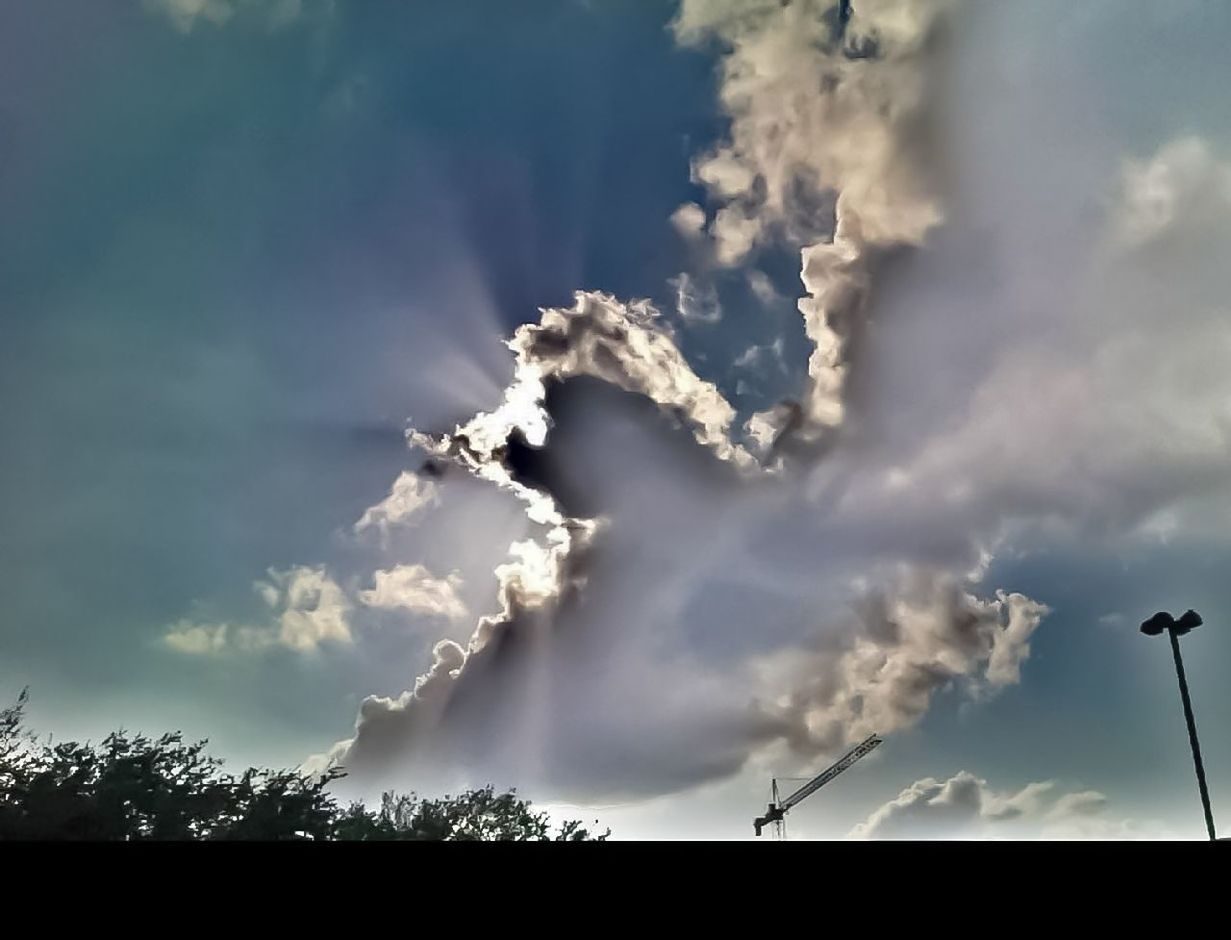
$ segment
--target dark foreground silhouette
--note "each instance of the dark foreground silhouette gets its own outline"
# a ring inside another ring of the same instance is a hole
[[[185,745],[179,732],[154,738],[117,731],[98,743],[41,743],[23,727],[24,691],[14,706],[0,710],[0,840],[83,840],[106,841],[175,840],[475,841],[605,841],[610,831],[594,834],[572,819],[553,831],[547,814],[532,812],[529,801],[518,799],[514,791],[498,793],[490,786],[439,799],[421,799],[412,794],[384,793],[379,809],[370,810],[357,801],[343,807],[328,790],[329,784],[345,774],[337,769],[313,778],[295,772],[250,768],[235,776],[223,771],[223,761],[205,753],[205,741]]]

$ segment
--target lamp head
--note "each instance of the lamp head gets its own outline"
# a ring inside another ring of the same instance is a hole
[[[1178,636],[1184,635],[1202,624],[1203,620],[1198,613],[1190,609],[1185,612],[1178,620],[1168,613],[1164,612],[1158,612],[1141,624],[1140,629],[1144,635],[1155,636],[1170,630]]]
[[[1176,622],[1175,631],[1182,636],[1203,623],[1201,616],[1193,610],[1189,608]]]
[[[1165,630],[1173,626],[1175,622],[1171,615],[1165,612],[1158,612],[1140,625],[1140,629],[1143,634],[1150,636],[1155,636],[1160,634]]]

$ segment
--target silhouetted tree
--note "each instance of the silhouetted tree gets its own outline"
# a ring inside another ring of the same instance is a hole
[[[96,746],[78,743],[42,744],[22,728],[27,692],[23,690],[15,705],[0,711],[0,840],[341,840],[372,841],[418,840],[603,841],[609,833],[593,834],[577,821],[566,821],[553,836],[548,815],[535,812],[512,791],[498,794],[490,786],[434,800],[390,792],[383,795],[380,809],[374,812],[357,802],[342,808],[327,788],[345,773],[337,768],[315,778],[288,771],[249,768],[237,777],[223,772],[223,761],[204,752],[206,741],[185,745],[179,732],[155,738],[115,731]]]
[[[354,813],[351,833],[340,837],[374,840],[490,841],[604,841],[609,833],[594,835],[577,820],[566,821],[553,836],[548,814],[532,812],[530,802],[517,798],[515,790],[497,794],[491,785],[438,799],[419,799],[413,794],[383,793],[380,809],[375,813],[369,813],[356,803],[347,812]]]

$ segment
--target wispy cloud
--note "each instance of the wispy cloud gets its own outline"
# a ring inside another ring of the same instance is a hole
[[[263,624],[238,626],[224,623],[198,623],[186,620],[175,624],[164,637],[165,644],[176,652],[193,655],[209,655],[232,651],[255,652],[279,646],[301,653],[314,653],[324,644],[350,645],[353,639],[349,618],[351,605],[344,592],[322,567],[297,566],[284,571],[270,569],[267,578],[254,583],[254,590],[270,610],[269,619]]]
[[[331,13],[334,0],[142,0],[144,7],[151,12],[166,18],[180,33],[189,34],[201,23],[217,27],[230,23],[238,14],[249,13],[259,16],[267,28],[276,29],[286,26],[300,19],[309,6],[315,13]]]
[[[400,474],[394,482],[388,495],[381,501],[366,509],[354,526],[354,532],[359,533],[374,529],[387,541],[391,529],[411,524],[423,513],[440,502],[437,486],[433,481],[418,474],[407,471]]]

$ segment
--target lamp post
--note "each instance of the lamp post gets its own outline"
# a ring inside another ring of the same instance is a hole
[[[1194,763],[1204,814],[1207,832],[1211,841],[1216,839],[1215,829],[1205,775],[1187,683],[1179,646],[1179,638],[1202,624],[1202,618],[1194,610],[1188,610],[1177,620],[1167,613],[1159,612],[1141,624],[1141,632],[1150,636],[1159,635],[1165,630],[1169,635]]]

